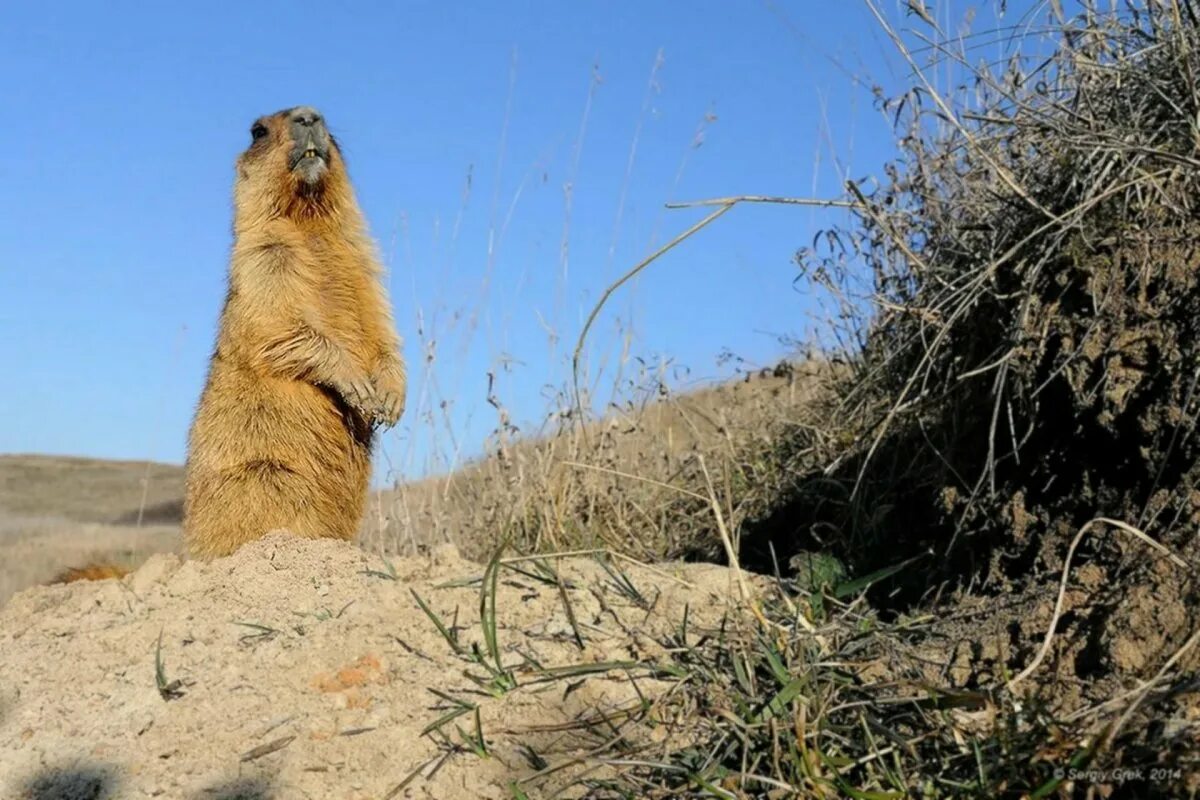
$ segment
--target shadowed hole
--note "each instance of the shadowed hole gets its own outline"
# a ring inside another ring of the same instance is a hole
[[[114,790],[116,783],[114,769],[110,766],[94,764],[65,767],[55,767],[42,770],[26,782],[19,796],[22,800],[115,800],[117,796]]]

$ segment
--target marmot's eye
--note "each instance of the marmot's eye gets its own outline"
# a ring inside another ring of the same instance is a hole
[[[255,124],[251,130],[252,137],[254,141],[260,140],[268,134],[268,130],[263,124]]]

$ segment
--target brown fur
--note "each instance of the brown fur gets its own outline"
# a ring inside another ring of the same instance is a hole
[[[92,564],[81,568],[69,568],[58,574],[50,583],[55,584],[64,584],[79,581],[99,580],[124,577],[131,571],[127,568],[109,564]]]
[[[268,131],[238,158],[235,185],[234,237],[227,295],[207,379],[189,436],[184,513],[184,538],[191,556],[223,556],[272,530],[284,528],[302,537],[354,538],[364,510],[375,424],[394,425],[403,409],[406,378],[379,265],[336,144],[331,138],[327,173],[317,186],[306,184],[288,165],[292,142],[286,110],[257,121]]]

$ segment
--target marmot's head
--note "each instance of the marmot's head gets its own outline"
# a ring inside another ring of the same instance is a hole
[[[337,143],[327,129],[323,116],[316,109],[306,106],[299,106],[259,118],[251,127],[251,145],[238,157],[235,193],[239,207],[251,206],[254,210],[286,214],[299,211],[306,214],[332,208],[345,188],[344,166]]]

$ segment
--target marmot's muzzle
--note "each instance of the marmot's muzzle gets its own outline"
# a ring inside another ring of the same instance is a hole
[[[289,110],[288,121],[292,142],[292,148],[289,159],[289,168],[298,172],[306,182],[315,182],[324,174],[328,167],[331,144],[330,137],[321,114],[311,107],[302,106]]]

